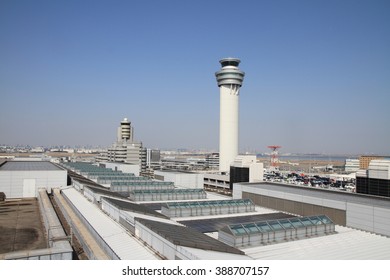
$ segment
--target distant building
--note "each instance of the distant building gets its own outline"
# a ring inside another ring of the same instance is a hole
[[[360,168],[360,160],[358,159],[346,159],[345,162],[345,171],[348,172],[355,172],[359,170]]]
[[[123,142],[121,143],[117,143],[113,144],[113,146],[107,150],[107,155],[105,159],[108,161],[114,162],[118,162],[130,164],[141,165],[141,153],[142,143],[133,143]]]
[[[173,182],[175,186],[180,188],[195,189],[203,189],[204,185],[204,174],[193,172],[189,172],[174,170],[171,171],[167,170],[155,170],[154,173],[154,178],[158,180],[164,181]]]
[[[230,172],[216,174],[212,173],[204,173],[204,185],[205,189],[222,193],[228,194],[232,193],[234,183],[249,182],[259,182],[263,181],[264,169],[263,163],[258,163],[257,160],[256,155],[238,155],[235,160],[230,167]]]
[[[142,170],[144,170],[148,168],[158,168],[161,164],[161,157],[160,150],[147,148],[142,148],[141,153]]]
[[[156,169],[160,169],[161,167],[161,159],[160,150],[155,149],[143,148],[141,150],[141,170],[140,175],[145,177],[154,178],[154,170]]]
[[[368,169],[361,169],[357,172],[356,177],[356,191],[357,193],[388,197],[390,197],[390,159],[382,159],[380,160],[376,159],[372,159],[369,164]]]
[[[219,168],[219,153],[212,153],[206,156],[206,167],[210,169],[214,169],[218,170]]]
[[[383,159],[386,157],[382,156],[374,155],[366,156],[364,155],[359,157],[359,168],[362,169],[368,169],[369,165],[371,161],[372,160],[379,159]]]
[[[229,175],[225,174],[217,173],[219,174],[213,173],[205,173],[204,176],[204,186],[205,190],[218,192],[221,193],[227,194],[231,194],[231,188],[230,190],[229,179],[230,181]]]
[[[42,147],[34,147],[36,148],[32,148],[31,151],[33,153],[44,153],[45,151],[46,150]]]
[[[229,184],[231,191],[233,188],[233,184],[241,182],[258,182],[263,181],[263,163],[257,163],[256,155],[240,155],[236,157],[234,162],[230,167],[230,173]]]
[[[142,152],[142,142],[134,142],[134,131],[130,123],[126,117],[121,122],[118,128],[117,133],[117,141],[109,148],[104,152],[99,155],[96,159],[99,162],[111,162],[128,164],[135,165],[139,166],[139,170],[141,170],[142,161],[141,163]]]

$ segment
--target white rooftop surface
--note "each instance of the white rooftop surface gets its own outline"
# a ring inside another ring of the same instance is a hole
[[[181,247],[187,251],[198,257],[201,260],[251,260],[251,258],[245,255],[234,254],[221,252],[213,251],[209,251],[201,249],[182,246],[179,246]],[[179,247],[178,251],[180,251]]]
[[[126,218],[128,216],[135,218],[140,218],[155,221],[170,224],[180,226],[185,226],[173,220],[160,218],[158,217],[154,217],[154,216],[137,213],[130,210],[127,210],[123,209],[123,214]]]
[[[218,239],[218,232],[206,232],[208,233],[204,233],[204,234],[209,236],[215,239]]]
[[[336,225],[336,234],[334,234],[318,237],[263,246],[238,248],[243,251],[250,257],[257,260],[345,260],[390,260],[390,238],[362,231]]]
[[[214,192],[206,192],[207,196],[207,199],[210,200],[230,200],[233,198],[225,195],[223,195],[219,194]]]
[[[151,251],[144,247],[144,245],[127,233],[125,229],[105,214],[96,206],[87,200],[83,195],[73,188],[66,189],[61,190],[80,212],[90,224],[122,260],[155,260],[159,258]]]

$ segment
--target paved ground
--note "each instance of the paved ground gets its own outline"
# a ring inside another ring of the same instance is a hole
[[[16,251],[25,250],[30,250],[47,248],[47,240],[44,232],[44,228],[38,206],[38,201],[35,199],[22,199],[18,200],[9,200],[0,202],[0,254]]]

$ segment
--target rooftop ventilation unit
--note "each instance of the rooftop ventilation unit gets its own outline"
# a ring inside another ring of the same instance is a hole
[[[335,226],[332,220],[325,215],[318,215],[320,216],[297,217],[293,218],[273,220],[231,225],[226,226],[219,231],[219,240],[231,246],[238,247],[258,246],[312,237],[335,233]]]
[[[232,200],[214,200],[204,201],[182,202],[174,202],[163,205],[161,209],[163,214],[169,217],[178,217],[201,216],[216,215],[237,213],[241,213],[254,212],[256,207],[250,199],[234,199]]]
[[[206,192],[202,189],[163,189],[149,190],[146,189],[142,190],[134,190],[129,193],[129,199],[136,201],[154,201],[175,200],[187,200],[204,199],[208,198]],[[152,182],[155,183],[169,183],[167,182]]]

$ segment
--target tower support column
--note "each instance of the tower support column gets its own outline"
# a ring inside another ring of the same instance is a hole
[[[220,91],[220,128],[219,151],[219,170],[222,172],[227,172],[238,154],[238,142],[239,128],[238,124],[239,116],[239,93],[245,73],[239,70],[238,65],[241,60],[234,58],[225,58],[220,61],[222,68],[221,70],[215,73]]]

